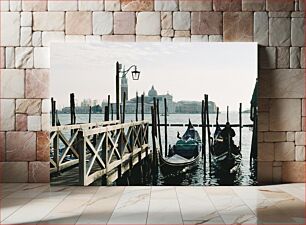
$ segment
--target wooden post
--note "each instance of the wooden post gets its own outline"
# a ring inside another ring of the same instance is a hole
[[[110,114],[110,107],[111,109],[110,103],[111,105],[110,100],[110,95],[108,95],[108,99],[107,104],[109,112]]]
[[[208,101],[208,95],[205,95],[205,103],[206,119],[207,127],[208,141],[209,159],[210,171],[211,169],[211,138],[210,140],[211,136],[210,129],[209,116]]]
[[[75,112],[75,98],[74,93],[71,93],[70,96],[70,110],[71,124],[75,124],[76,123]]]
[[[168,155],[168,143],[167,128],[168,124],[167,123],[167,100],[168,99],[164,98],[164,115],[165,113],[164,117],[165,127],[164,126],[165,136],[165,157],[169,156]]]
[[[86,143],[83,135],[83,131],[81,130],[80,130],[77,135],[77,140],[76,146],[79,156],[79,179],[80,185],[85,186],[86,180],[87,169],[86,162]]]
[[[204,171],[206,171],[206,125],[205,108],[205,102],[203,99],[202,101],[201,114],[202,130],[202,155],[203,159]]]
[[[59,150],[59,132],[55,131],[56,132],[56,136],[53,141],[54,156],[53,159],[56,164],[56,167],[58,173],[60,169],[59,166],[59,161],[60,157]]]
[[[116,120],[119,120],[120,118],[120,73],[119,62],[116,62]]]
[[[55,103],[53,98],[51,98],[51,116],[52,126],[55,126],[56,122],[55,121],[55,104],[53,103]]]
[[[157,99],[156,108],[157,123],[158,129],[159,146],[159,149],[162,156],[162,142],[161,137],[160,122],[159,107],[159,99]]]
[[[89,123],[91,123],[91,118],[92,110],[92,106],[90,106],[89,109]]]
[[[105,132],[105,136],[104,140],[102,144],[102,157],[101,157],[105,165],[106,174],[102,177],[102,185],[108,185],[108,178],[107,180],[108,174],[108,169],[109,161],[108,157],[109,159],[108,148],[108,132]]]
[[[227,122],[229,122],[229,106],[227,106]]]
[[[136,118],[135,118],[137,122],[138,120],[138,92],[136,95]]]
[[[153,166],[157,165],[156,164],[157,152],[156,145],[156,141],[155,136],[156,138],[155,123],[155,118],[156,120],[155,114],[155,110],[154,106],[151,106],[151,112],[152,124],[152,128],[151,126],[152,130],[152,137],[153,153]]]
[[[239,148],[241,152],[242,142],[242,103],[240,103],[239,108]]]
[[[61,125],[58,117],[58,112],[59,111],[55,110],[56,122],[56,126],[60,126]]]
[[[144,119],[144,115],[145,110],[144,106],[145,108],[144,103],[144,96],[142,93],[141,100],[141,116],[142,122]]]
[[[111,119],[113,122],[114,118],[113,115],[114,117],[113,108],[113,104],[110,104],[111,108]]]
[[[125,114],[126,100],[126,92],[124,92],[123,95],[123,99],[122,114],[122,123],[125,123]]]
[[[219,117],[219,107],[217,107],[216,121],[216,125],[220,124],[219,123],[218,121]]]
[[[109,110],[108,106],[105,106],[104,120],[105,121],[109,121]]]

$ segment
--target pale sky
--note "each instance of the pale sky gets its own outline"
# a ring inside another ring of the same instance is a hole
[[[113,103],[115,98],[115,64],[117,60],[128,68],[135,63],[141,73],[139,81],[133,81],[130,73],[128,74],[129,98],[136,96],[136,90],[140,94],[149,90],[153,84],[159,95],[168,93],[174,96],[174,101],[187,100],[202,101],[204,94],[208,94],[210,100],[214,101],[219,106],[221,111],[225,111],[228,104],[231,110],[238,110],[239,102],[243,103],[244,110],[249,107],[257,75],[257,43],[137,43],[119,43],[109,42],[107,43],[52,43],[51,48],[51,96],[55,98],[59,107],[69,106],[69,94],[74,92],[78,103],[85,98],[98,99],[100,104],[110,93]]]

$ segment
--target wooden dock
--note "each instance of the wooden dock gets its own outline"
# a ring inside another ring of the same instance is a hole
[[[142,121],[126,123],[121,123],[117,120],[113,121],[107,121],[99,123],[77,124],[72,125],[56,126],[52,127],[50,137],[51,148],[50,173],[61,172],[69,168],[78,166],[79,174],[79,184],[85,186],[89,185],[100,178],[104,179],[106,184],[110,185],[125,173],[133,168],[137,164],[150,155],[150,148],[148,142],[148,132],[149,122],[144,120]],[[72,134],[68,140],[67,135],[71,132]]]

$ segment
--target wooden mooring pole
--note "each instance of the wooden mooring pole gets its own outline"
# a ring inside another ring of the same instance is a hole
[[[209,119],[209,115],[208,100],[208,95],[205,95],[205,103],[206,119],[207,127],[208,143],[209,161],[210,173],[211,171],[211,143],[212,145],[211,140],[210,126]]]
[[[75,110],[75,98],[74,93],[71,93],[70,96],[70,110],[71,124],[75,124],[76,123]]]
[[[152,139],[153,155],[153,168],[155,167],[157,163],[156,164],[157,160],[157,156],[156,139],[156,125],[155,127],[156,121],[156,114],[154,106],[151,106],[151,111],[152,125],[151,130],[152,128]]]
[[[158,133],[159,145],[159,149],[162,156],[162,143],[161,134],[160,125],[160,121],[159,106],[159,99],[157,99],[156,106],[156,111],[157,121]]]
[[[242,146],[242,103],[240,103],[239,108],[239,146],[241,152]]]
[[[56,122],[54,121],[56,121],[55,116],[55,109],[56,111],[55,106],[55,102],[52,96],[51,101],[51,122],[52,126],[55,126]]]
[[[108,99],[107,103],[109,114],[110,112],[111,107],[110,104],[111,104],[110,101],[110,95],[108,95]]]
[[[92,112],[92,106],[90,106],[89,109],[89,120],[88,120],[90,124],[91,122],[91,118],[92,114],[91,116]]]
[[[113,122],[114,118],[114,113],[113,108],[113,104],[112,103],[110,104],[111,108],[111,119]]]
[[[74,93],[71,93],[70,96],[70,113],[71,121],[71,125],[76,124],[75,106],[75,98]],[[73,136],[73,135],[75,131],[75,130],[72,129],[71,132],[71,136]]]
[[[204,173],[204,177],[206,173],[206,124],[205,107],[205,101],[203,100],[202,99],[201,115],[201,119],[202,125],[201,130],[202,128],[202,155],[203,159]]]
[[[120,120],[120,67],[119,62],[116,62],[116,120]]]
[[[138,97],[138,93],[136,93],[136,107],[135,120],[138,121],[138,104],[139,98]]]
[[[125,115],[126,101],[126,92],[124,92],[123,95],[123,99],[122,114],[122,123],[125,123]]]
[[[167,121],[167,112],[168,114],[167,110],[168,112],[167,107],[167,100],[168,99],[164,98],[164,121],[165,125],[164,129],[165,137],[165,157],[169,156],[168,155],[168,136],[167,132],[168,134],[167,129],[168,126]]]
[[[144,106],[145,108],[144,103],[144,96],[142,93],[141,100],[141,119],[143,122],[144,119],[144,115],[145,110]]]

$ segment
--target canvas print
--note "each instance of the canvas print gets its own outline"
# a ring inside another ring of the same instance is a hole
[[[51,43],[51,75],[50,156],[51,185],[172,185],[181,186],[238,185],[256,185],[257,125],[257,43],[85,43]]]

